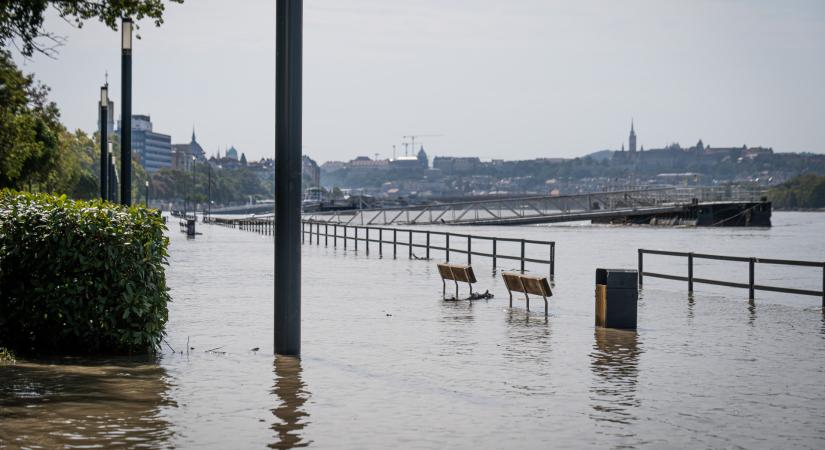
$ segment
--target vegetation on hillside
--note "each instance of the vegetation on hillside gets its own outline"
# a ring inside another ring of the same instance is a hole
[[[821,176],[813,174],[803,174],[769,190],[769,197],[772,202],[774,207],[778,209],[804,209],[825,208],[825,176]]]

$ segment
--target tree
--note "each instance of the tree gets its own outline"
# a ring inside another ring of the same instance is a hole
[[[9,52],[0,49],[0,187],[21,188],[46,181],[49,174],[57,165],[59,146],[59,134],[64,130],[59,121],[59,112],[55,104],[47,100],[48,88],[35,82],[33,76],[24,74],[16,67]]]
[[[243,166],[247,166],[247,158],[246,158],[244,153],[242,153],[241,156],[240,160],[240,164]]]
[[[0,5],[0,43],[5,47],[15,45],[24,56],[32,56],[36,51],[53,57],[56,53],[55,48],[62,43],[64,39],[44,29],[44,21],[47,8],[52,7],[61,18],[80,28],[87,20],[95,18],[113,30],[117,29],[118,20],[123,17],[130,17],[138,21],[145,18],[151,19],[157,27],[163,23],[162,17],[165,7],[163,0],[25,0],[23,1],[3,1]],[[184,0],[167,0],[176,3],[182,3]]]

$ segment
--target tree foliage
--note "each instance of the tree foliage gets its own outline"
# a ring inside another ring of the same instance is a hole
[[[46,182],[49,174],[57,166],[59,149],[59,135],[63,128],[59,121],[59,113],[56,105],[48,100],[48,88],[35,82],[33,76],[23,74],[16,66],[7,51],[0,49],[0,187],[22,188],[33,184]]]
[[[45,16],[49,7],[53,8],[58,16],[80,28],[90,19],[97,19],[111,29],[116,30],[121,17],[130,17],[137,21],[145,18],[153,21],[157,27],[163,23],[162,17],[165,7],[163,0],[19,0],[17,1],[3,1],[0,5],[0,44],[6,47],[14,43],[23,55],[31,56],[36,52],[43,53],[51,56],[55,54],[55,47],[61,43],[62,38],[44,29]],[[167,0],[174,3],[182,3],[184,0]]]
[[[794,178],[780,185],[773,188],[769,191],[769,198],[777,209],[802,209],[825,208],[825,176],[820,176],[808,173]]]

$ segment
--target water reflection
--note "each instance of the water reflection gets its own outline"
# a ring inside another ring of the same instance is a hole
[[[694,310],[695,304],[695,298],[693,293],[689,293],[688,295],[687,308],[688,306],[687,316],[688,320],[688,324],[692,324],[692,322],[695,316]]]
[[[304,447],[308,446],[312,441],[305,441],[301,435],[302,431],[308,423],[309,414],[302,409],[310,395],[301,377],[302,370],[301,363],[299,358],[284,356],[276,356],[274,363],[274,370],[276,377],[273,391],[281,405],[271,410],[278,420],[271,426],[277,433],[277,441],[269,446],[270,448],[285,449]]]
[[[86,360],[65,359],[56,361],[37,362],[21,361],[16,364],[0,366],[0,448],[4,443],[25,448],[106,447],[136,446],[158,448],[170,447],[170,424],[161,417],[160,408],[176,405],[168,397],[169,386],[165,370],[158,365],[155,359]]]
[[[591,370],[594,376],[594,383],[590,390],[591,394],[592,418],[599,421],[627,424],[637,420],[633,410],[640,406],[640,402],[636,397],[639,357],[642,352],[638,343],[638,337],[636,331],[604,328],[596,328],[593,351],[590,355],[591,359]]]
[[[748,317],[748,323],[751,327],[755,325],[755,321],[757,317],[756,310],[756,305],[753,299],[750,299],[748,303],[748,310],[749,314]]]
[[[501,344],[505,359],[512,363],[527,362],[535,363],[540,369],[540,373],[545,374],[549,366],[545,364],[551,360],[551,352],[552,348],[551,341],[552,334],[550,325],[547,316],[539,315],[517,308],[512,308],[507,311],[506,320],[507,326],[506,331],[507,339]]]

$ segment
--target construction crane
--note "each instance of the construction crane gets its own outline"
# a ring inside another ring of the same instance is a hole
[[[436,137],[445,136],[442,134],[420,134],[416,135],[411,135],[403,136],[403,139],[410,139],[411,142],[410,147],[411,147],[413,152],[415,152],[415,142],[416,138],[423,137]],[[406,152],[406,143],[405,146],[405,156],[409,156]]]

